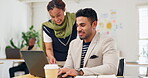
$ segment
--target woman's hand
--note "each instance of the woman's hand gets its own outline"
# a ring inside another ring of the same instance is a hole
[[[56,63],[56,59],[55,59],[52,46],[52,42],[48,43],[45,43],[46,51],[46,53],[49,59],[49,64],[55,64]]]
[[[52,64],[56,64],[56,58],[55,60],[54,56],[51,56],[49,59],[49,63]]]

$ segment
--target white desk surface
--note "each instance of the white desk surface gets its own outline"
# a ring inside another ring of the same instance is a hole
[[[99,77],[95,76],[77,76],[74,78],[113,78],[108,76],[104,77],[101,77],[97,76]],[[39,77],[35,77],[29,74],[26,75],[14,77],[15,78],[41,78]],[[140,78],[137,76],[123,76],[125,77],[121,76],[119,77],[113,77],[116,78]],[[143,77],[146,78],[148,77]]]
[[[24,62],[24,59],[12,59],[0,58],[0,61],[9,61],[20,62]]]
[[[0,78],[10,78],[9,73],[9,68],[19,64],[20,62],[24,62],[24,59],[12,59],[0,58],[0,63],[2,62],[4,64],[0,64],[1,65],[0,67],[3,67],[1,68],[0,69]]]

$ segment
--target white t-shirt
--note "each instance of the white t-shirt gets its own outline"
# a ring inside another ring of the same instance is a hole
[[[50,36],[48,36],[43,30],[43,34],[44,42],[48,42],[46,43],[52,42],[52,40]]]

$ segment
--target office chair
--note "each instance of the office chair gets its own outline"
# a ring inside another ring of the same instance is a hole
[[[124,72],[124,67],[125,63],[124,58],[120,58],[119,63],[117,76],[123,76]]]

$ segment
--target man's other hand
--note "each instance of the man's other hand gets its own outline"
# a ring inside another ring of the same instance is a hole
[[[67,76],[77,76],[78,74],[78,72],[75,69],[70,69],[70,68],[61,68],[61,69],[59,69],[59,72],[58,75],[60,75],[63,74],[62,77],[67,77]],[[64,74],[63,74],[64,73]]]

